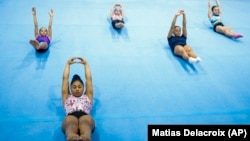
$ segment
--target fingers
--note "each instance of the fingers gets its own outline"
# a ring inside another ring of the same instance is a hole
[[[78,63],[86,64],[86,59],[85,59],[81,57],[76,58],[80,60],[80,62]]]
[[[179,10],[180,14],[184,14],[186,12],[183,10]]]
[[[70,64],[72,64],[77,63],[86,64],[87,61],[85,61],[87,60],[81,57],[73,57],[69,59],[68,62]]]
[[[72,64],[75,63],[74,60],[76,58],[72,57],[74,58],[70,58],[67,62],[68,64]]]
[[[36,8],[34,7],[32,7],[32,12],[36,12]]]
[[[32,7],[32,14],[35,15],[36,15],[36,8],[34,7]]]
[[[49,12],[49,15],[52,16],[54,15],[54,12],[52,8]]]
[[[178,16],[182,14],[185,14],[185,11],[183,10],[178,10],[176,13],[177,17]]]

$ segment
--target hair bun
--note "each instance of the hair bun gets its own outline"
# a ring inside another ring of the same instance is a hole
[[[80,76],[76,74],[73,76],[73,79],[80,79]]]
[[[83,84],[83,82],[80,77],[79,75],[75,74],[74,74],[72,79],[71,84],[73,84],[73,82],[78,80],[79,81]]]

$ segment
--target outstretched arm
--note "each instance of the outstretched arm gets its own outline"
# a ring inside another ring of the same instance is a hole
[[[221,16],[221,6],[219,0],[216,0],[216,5],[217,5],[219,9],[219,13]]]
[[[182,30],[184,31],[182,31],[184,36],[187,37],[187,33],[186,20],[186,15],[184,10],[182,10],[180,11],[183,16],[183,26]]]
[[[51,9],[49,13],[50,17],[48,28],[48,35],[51,41],[52,37],[52,24],[54,13],[53,9]]]
[[[34,24],[34,33],[35,37],[37,37],[39,33],[38,30],[38,23],[36,15],[36,8],[34,7],[32,7],[32,12]]]
[[[110,17],[111,19],[114,14],[114,6],[112,6],[110,12]]]
[[[123,18],[125,17],[125,13],[124,9],[120,3],[119,5],[121,8],[121,14]]]
[[[210,20],[213,14],[212,11],[212,4],[211,0],[208,0],[208,17]]]
[[[172,36],[173,32],[176,22],[177,18],[180,14],[179,10],[175,15],[172,22],[171,26],[169,30],[167,38],[170,38]]]
[[[74,63],[75,63],[74,60],[76,58],[70,58],[67,62],[65,66],[63,74],[62,87],[62,99],[63,105],[65,101],[69,95],[69,82],[68,82],[70,70],[70,65]]]
[[[92,102],[93,98],[93,90],[92,77],[89,65],[86,59],[78,57],[80,58],[77,58],[81,61],[80,64],[81,62],[84,66],[85,75],[86,83],[86,94],[90,99]]]
[[[125,12],[123,8],[122,9],[122,15],[123,19],[125,16]]]

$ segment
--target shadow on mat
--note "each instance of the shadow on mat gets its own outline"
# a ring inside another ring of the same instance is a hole
[[[196,64],[199,64],[197,63],[193,64],[192,64],[188,62],[182,58],[178,56],[177,56],[173,53],[168,45],[166,45],[165,47],[164,45],[164,50],[167,51],[165,52],[169,54],[170,51],[170,53],[180,64],[185,71],[189,74],[198,74],[198,72],[196,68],[195,67]]]
[[[125,25],[122,29],[114,29],[111,23],[111,19],[108,17],[107,16],[107,20],[110,25],[109,27],[111,35],[113,40],[119,40],[120,38],[124,40],[129,40],[129,39],[128,31],[126,27],[126,23],[125,21]],[[125,19],[126,22],[128,20]]]
[[[37,67],[36,68],[37,70],[41,69],[45,69],[46,63],[48,59],[50,53],[50,49],[47,50],[47,51],[43,53],[35,52],[36,59],[37,63]]]

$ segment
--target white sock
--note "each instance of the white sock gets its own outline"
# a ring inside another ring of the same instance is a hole
[[[198,57],[195,59],[199,62],[202,60],[200,59],[202,58]]]
[[[195,58],[191,57],[188,58],[188,59],[189,64],[190,63],[195,63],[199,61]]]

